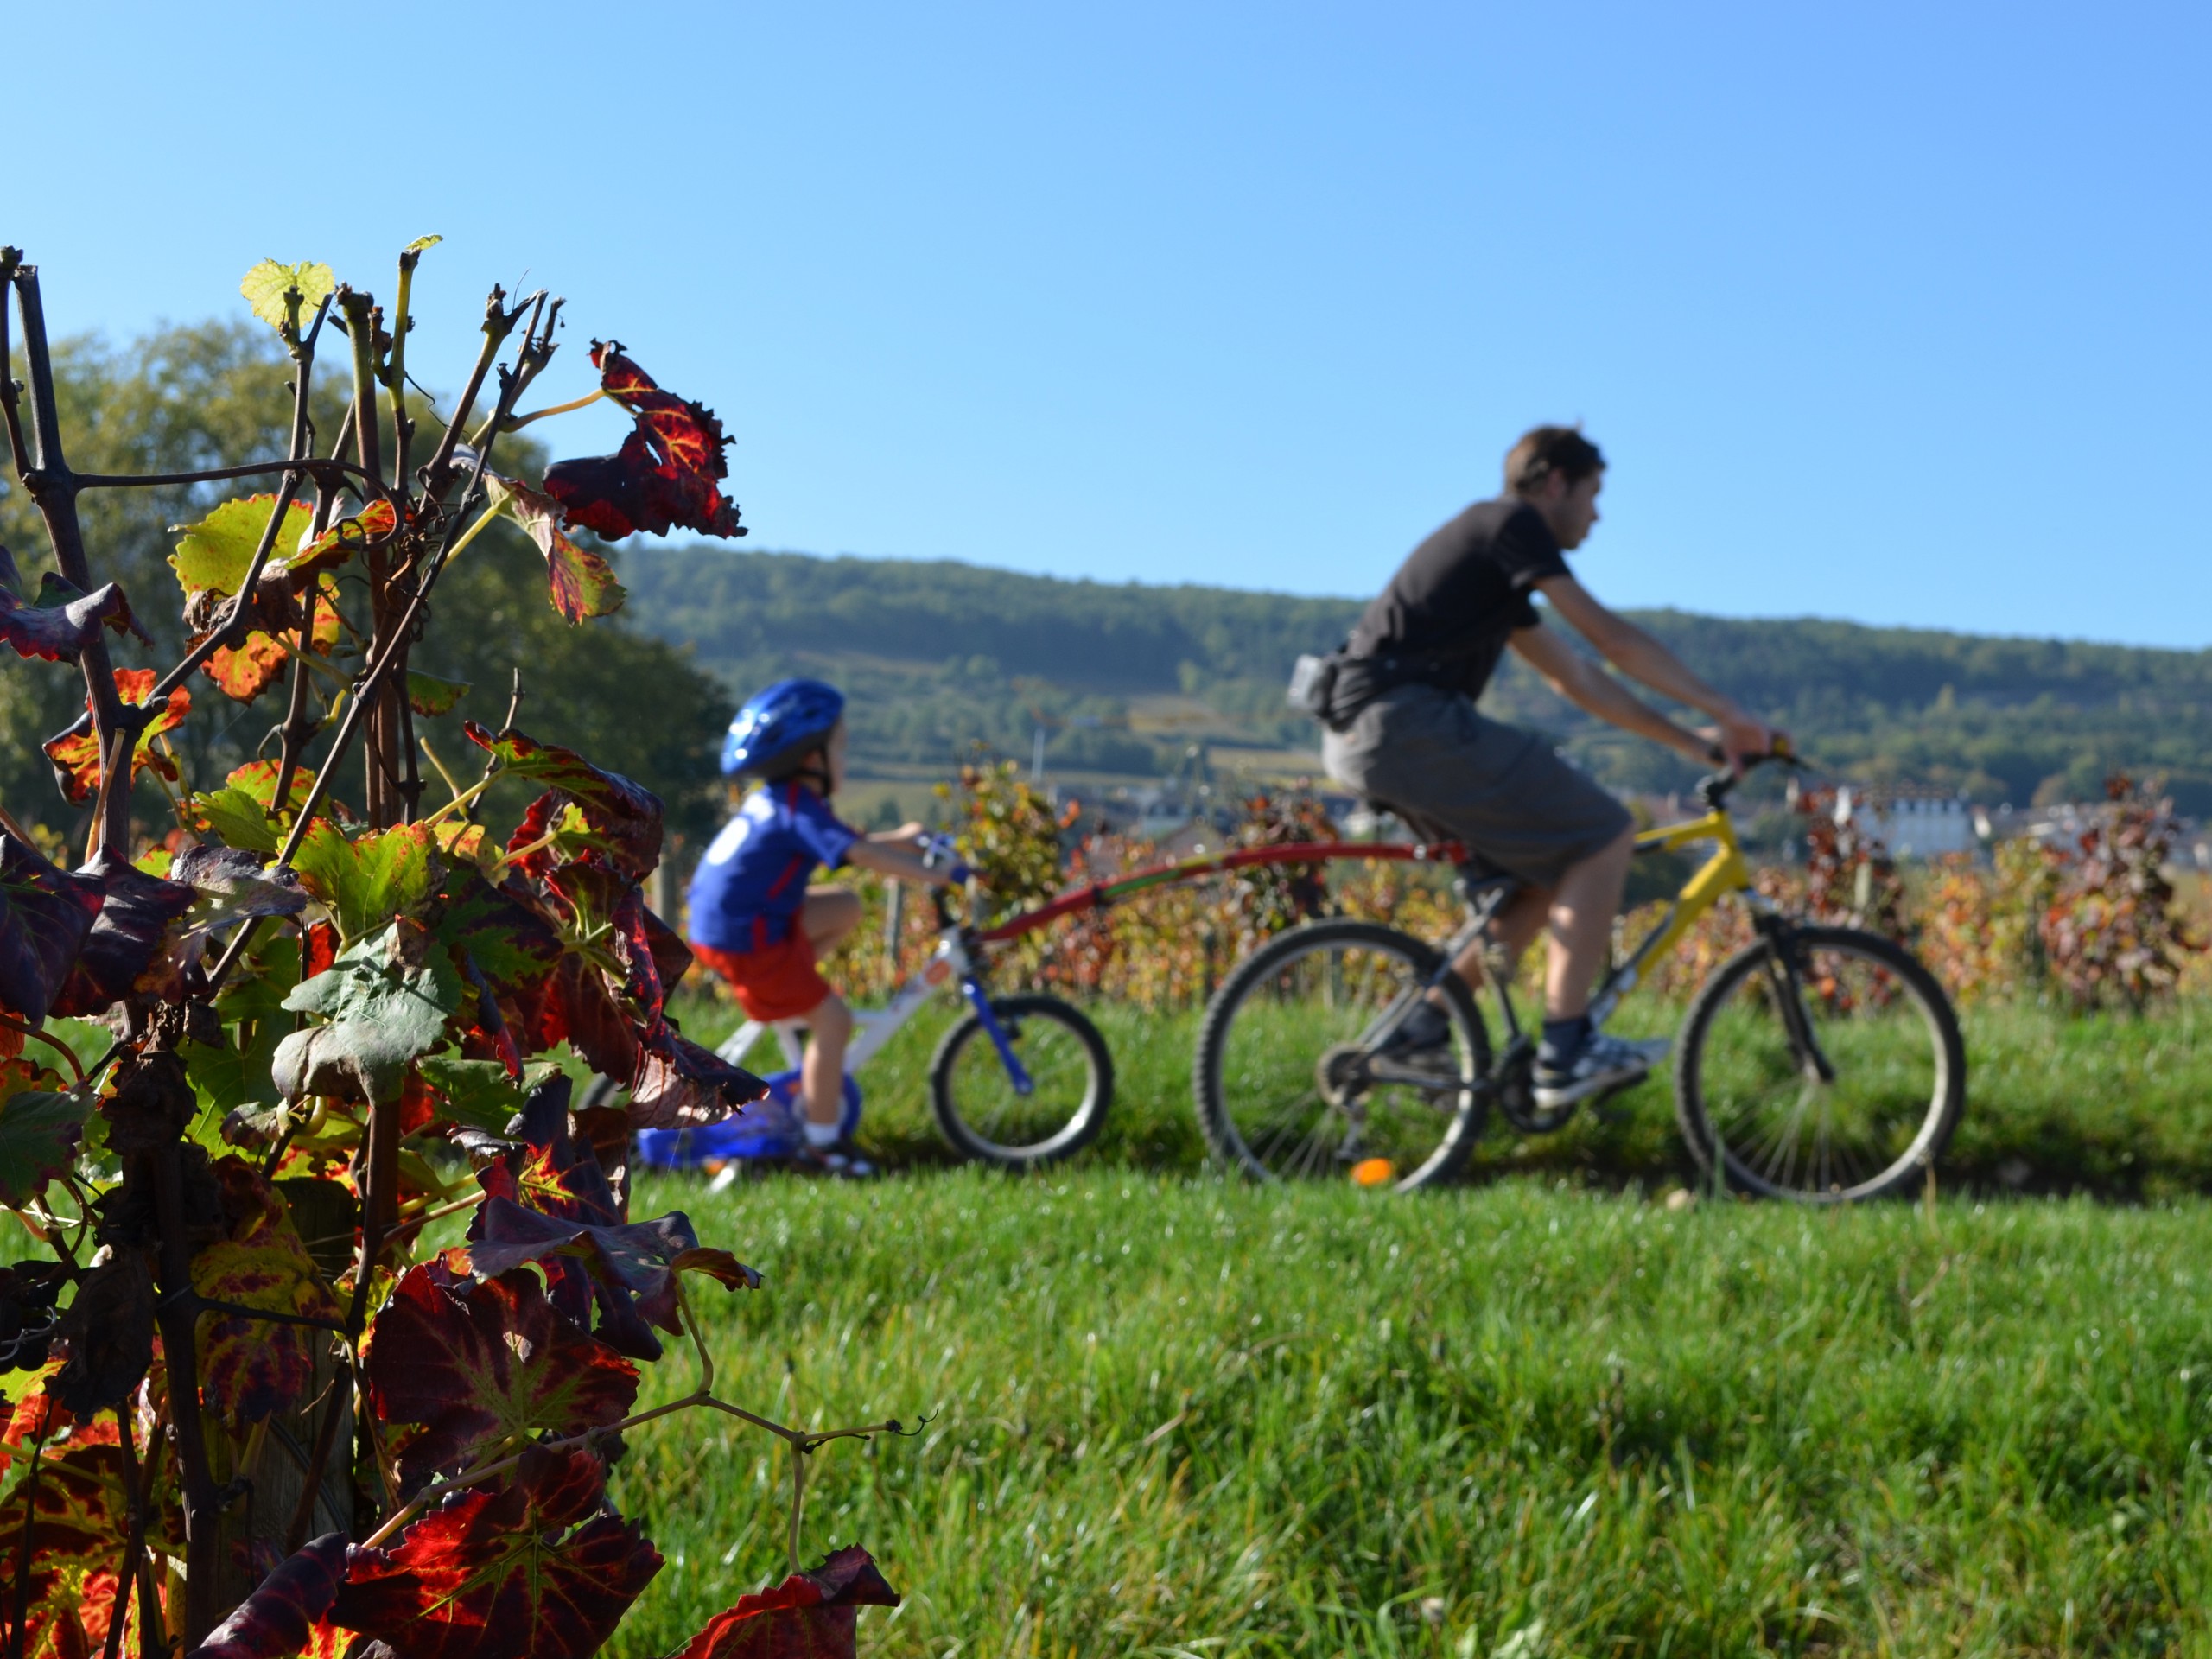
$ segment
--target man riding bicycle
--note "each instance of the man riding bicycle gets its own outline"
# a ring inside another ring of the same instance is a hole
[[[1542,426],[1525,433],[1506,456],[1503,495],[1472,505],[1415,548],[1352,631],[1325,696],[1324,763],[1332,776],[1432,838],[1461,841],[1485,864],[1525,884],[1497,915],[1492,938],[1514,962],[1541,928],[1549,931],[1543,1034],[1534,1079],[1536,1104],[1549,1109],[1626,1086],[1647,1072],[1666,1045],[1631,1043],[1593,1030],[1586,1011],[1593,986],[1605,966],[1633,849],[1633,823],[1624,808],[1540,736],[1487,718],[1475,706],[1508,645],[1567,701],[1618,728],[1673,747],[1703,765],[1721,753],[1732,765],[1772,750],[1779,733],[1693,674],[1659,641],[1597,601],[1571,573],[1562,555],[1580,546],[1597,520],[1605,459],[1576,428]],[[1717,728],[1695,733],[1665,717],[1544,626],[1531,596],[1538,593],[1611,664],[1657,692],[1711,716]],[[1391,1046],[1402,1061],[1449,1045],[1449,1020],[1433,1001],[1407,1018]],[[1471,987],[1479,982],[1484,946],[1477,941],[1453,964]]]

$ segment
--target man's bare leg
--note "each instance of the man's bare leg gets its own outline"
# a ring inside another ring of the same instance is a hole
[[[1454,969],[1472,990],[1482,985],[1486,950],[1501,947],[1509,974],[1539,931],[1548,929],[1545,1018],[1554,1020],[1576,1018],[1586,1010],[1597,978],[1609,962],[1612,923],[1618,913],[1634,848],[1632,828],[1598,853],[1567,869],[1556,888],[1525,887],[1513,896],[1491,921],[1490,941],[1478,940],[1455,958]]]
[[[1517,891],[1492,918],[1486,938],[1477,938],[1453,961],[1454,970],[1471,991],[1479,989],[1486,975],[1485,957],[1493,950],[1500,950],[1509,976],[1547,919],[1552,903],[1553,889],[1530,887]]]
[[[1547,1020],[1571,1020],[1586,1012],[1596,982],[1609,960],[1612,925],[1620,911],[1629,867],[1634,853],[1634,830],[1630,828],[1599,853],[1569,868],[1560,880],[1549,907],[1549,945],[1546,983]]]

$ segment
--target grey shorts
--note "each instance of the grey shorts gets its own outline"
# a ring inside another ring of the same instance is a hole
[[[1625,808],[1537,734],[1484,718],[1465,696],[1428,686],[1406,685],[1385,693],[1365,706],[1345,732],[1325,732],[1322,755],[1330,775],[1377,805],[1394,810],[1423,836],[1460,840],[1489,862],[1536,886],[1554,887],[1569,867],[1602,850],[1633,823]]]

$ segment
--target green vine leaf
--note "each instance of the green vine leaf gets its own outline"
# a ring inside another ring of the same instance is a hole
[[[438,876],[435,835],[423,824],[409,823],[348,839],[335,824],[320,818],[311,824],[292,861],[308,893],[329,908],[343,939],[355,941],[416,906],[431,890]]]
[[[171,528],[178,539],[169,562],[187,594],[188,605],[204,594],[226,598],[238,592],[275,508],[276,496],[266,493],[226,500],[196,523]],[[391,535],[397,522],[389,502],[373,500],[357,516],[340,521],[312,538],[313,514],[303,502],[289,502],[257,588],[257,597],[298,586],[316,573],[344,563],[365,541]]]
[[[443,237],[438,234],[431,234],[419,237],[411,241],[402,249],[402,254],[417,254],[442,242]]]
[[[288,342],[296,338],[300,316],[311,314],[321,301],[335,290],[335,276],[329,264],[311,262],[286,264],[273,259],[264,259],[246,272],[239,289],[256,315],[277,331]],[[288,298],[289,290],[296,290],[297,298]]]
[[[280,1094],[290,1099],[313,1093],[372,1101],[394,1100],[404,1085],[409,1064],[442,1042],[447,1020],[462,1003],[462,982],[446,950],[412,923],[401,919],[380,934],[346,948],[330,969],[302,982],[283,1001],[285,1009],[325,1015],[328,1023],[291,1033],[277,1046],[271,1071]]]
[[[550,1062],[532,1062],[524,1067],[520,1080],[512,1078],[504,1065],[497,1059],[470,1059],[444,1053],[425,1056],[417,1067],[424,1079],[441,1097],[445,1114],[458,1124],[503,1135],[513,1117],[523,1109],[525,1096],[559,1069]]]
[[[50,1181],[69,1173],[91,1106],[90,1098],[74,1092],[55,1092],[23,1087],[24,1079],[10,1075],[13,1068],[0,1068],[0,1205],[20,1209],[38,1198]]]
[[[449,713],[472,688],[471,683],[448,680],[410,669],[406,675],[407,697],[412,711],[422,717],[435,717]]]

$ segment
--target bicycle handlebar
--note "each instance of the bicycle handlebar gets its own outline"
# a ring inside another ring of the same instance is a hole
[[[1777,741],[1777,747],[1770,753],[1743,757],[1739,770],[1718,772],[1700,779],[1695,787],[1696,797],[1710,810],[1719,810],[1744,776],[1758,765],[1771,763],[1800,769],[1804,764],[1801,757]],[[1716,747],[1715,760],[1723,760]]]

